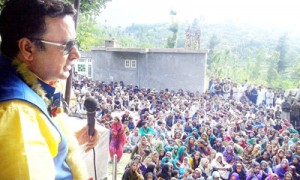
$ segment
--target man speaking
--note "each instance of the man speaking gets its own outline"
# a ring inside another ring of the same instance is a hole
[[[80,55],[77,47],[74,17],[75,11],[71,4],[58,0],[9,0],[4,6],[0,18],[1,49],[0,64],[0,160],[0,179],[88,179],[88,176],[77,152],[78,142],[73,135],[67,133],[68,128],[64,126],[62,119],[64,114],[61,109],[61,94],[55,90],[57,81],[67,79],[69,75],[75,60],[79,59]],[[79,135],[77,136],[82,143],[88,143],[89,149],[95,146],[98,138],[98,133],[94,133],[94,136],[89,137],[88,133],[88,126],[81,128]]]

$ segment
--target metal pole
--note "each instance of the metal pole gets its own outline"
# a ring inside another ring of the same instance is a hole
[[[113,159],[114,157],[113,162],[113,180],[117,180],[117,154],[114,154],[114,155]]]
[[[65,100],[68,105],[70,105],[70,100],[72,85],[72,79],[73,69],[71,69],[70,72],[70,74],[68,78],[67,79],[66,85],[65,96]],[[79,11],[80,5],[80,0],[75,0],[74,3],[74,8],[75,8],[77,12],[74,17],[75,27],[76,31],[77,30],[78,22]]]

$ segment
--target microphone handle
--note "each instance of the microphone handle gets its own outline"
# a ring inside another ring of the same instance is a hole
[[[88,123],[88,134],[89,136],[93,136],[94,135],[95,127],[95,112],[90,113],[89,111],[87,114],[88,119],[87,117]]]

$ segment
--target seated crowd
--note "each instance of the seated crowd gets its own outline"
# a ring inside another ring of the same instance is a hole
[[[180,90],[176,91],[167,89],[163,90],[148,89],[130,85],[126,85],[122,82],[94,82],[83,77],[81,80],[75,79],[73,85],[77,99],[77,103],[73,110],[80,114],[84,111],[83,102],[86,97],[92,96],[98,100],[99,104],[97,111],[97,122],[111,130],[110,155],[117,154],[119,162],[121,160],[123,152],[131,153],[131,161],[124,171],[122,179],[127,180],[143,179],[148,180],[164,179],[203,180],[227,179],[234,180],[274,180],[291,179],[296,180],[300,179],[300,154],[299,125],[300,107],[297,95],[267,88],[252,86],[246,82],[240,85],[229,80],[221,80],[215,79],[211,81],[207,92],[203,93]],[[285,102],[289,104],[289,112],[283,111]],[[112,117],[115,112],[119,113],[120,117]]]

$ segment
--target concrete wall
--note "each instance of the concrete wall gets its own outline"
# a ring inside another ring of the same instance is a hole
[[[123,48],[101,48],[95,49],[89,52],[82,53],[82,58],[91,58],[93,61],[93,80],[106,81],[124,81],[125,84],[132,84],[141,87],[161,89],[169,88],[171,90],[177,90],[179,89],[204,92],[207,56],[208,51],[205,50],[197,51],[181,49],[145,49]],[[125,68],[125,60],[136,60],[136,68]]]

